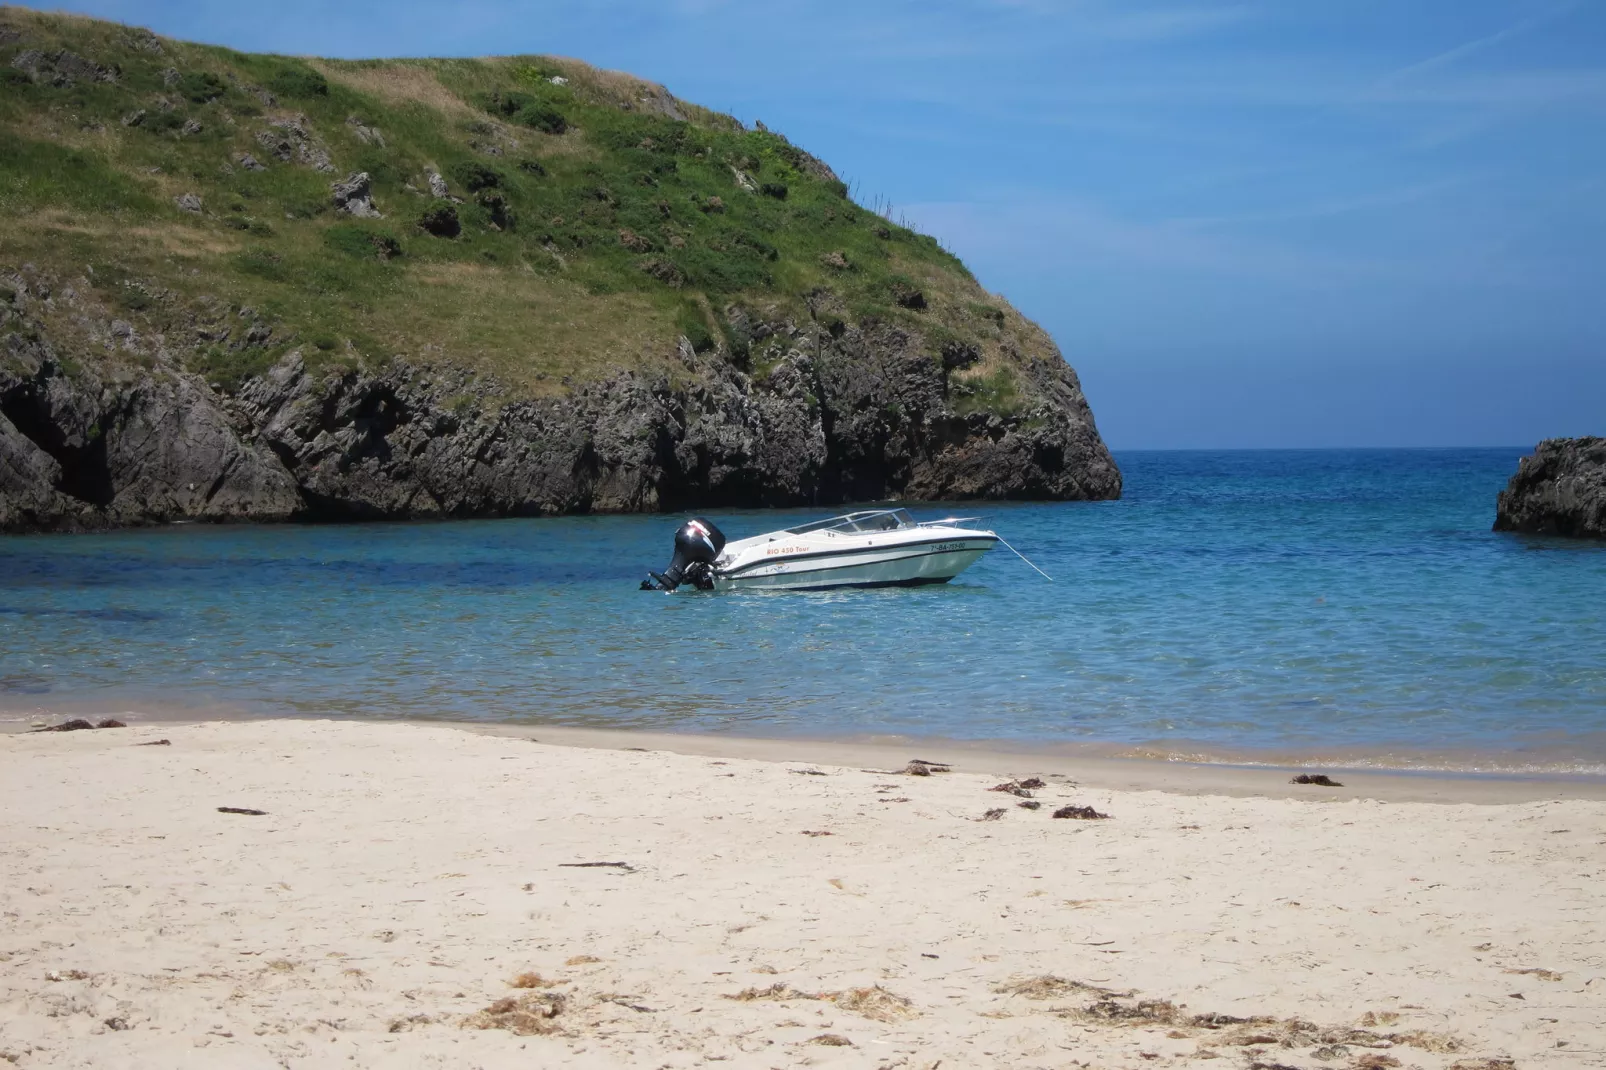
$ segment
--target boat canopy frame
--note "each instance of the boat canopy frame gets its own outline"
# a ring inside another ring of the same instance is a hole
[[[910,529],[920,526],[906,508],[860,511],[806,524],[795,528],[786,529],[786,534],[799,535],[820,531],[833,531],[848,534],[857,534]]]

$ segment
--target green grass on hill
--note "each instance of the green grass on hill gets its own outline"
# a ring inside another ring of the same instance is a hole
[[[87,270],[101,296],[154,330],[174,329],[213,299],[258,313],[275,327],[270,341],[252,347],[198,345],[189,360],[215,380],[232,386],[297,346],[316,362],[379,362],[394,354],[454,361],[494,375],[513,393],[547,393],[569,380],[666,362],[679,335],[746,360],[746,342],[726,311],[745,306],[806,320],[809,294],[852,320],[902,321],[929,340],[934,358],[955,339],[976,345],[986,358],[955,377],[973,383],[971,407],[1007,408],[1014,396],[1006,351],[1035,351],[1048,340],[978,286],[961,263],[930,238],[897,226],[849,200],[843,183],[783,137],[673,99],[656,86],[569,60],[529,56],[480,60],[316,61],[174,42],[120,24],[0,7],[0,268],[29,261],[76,277]],[[335,210],[330,184],[366,171],[381,219],[356,219]],[[448,198],[431,195],[429,174],[444,176]],[[184,211],[177,198],[199,196],[202,212]]]

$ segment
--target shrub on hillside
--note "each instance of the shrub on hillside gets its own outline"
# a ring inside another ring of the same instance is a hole
[[[189,72],[182,75],[177,86],[180,93],[189,100],[196,103],[206,103],[224,95],[225,87],[221,79],[209,72]]]
[[[561,135],[567,131],[567,121],[563,113],[551,105],[544,102],[536,101],[526,106],[513,115],[513,120],[525,126],[555,135]]]
[[[680,332],[691,344],[695,352],[701,353],[716,348],[716,340],[710,331],[701,311],[694,308],[689,308],[682,311],[677,318],[677,326]]]
[[[470,161],[455,165],[451,170],[452,178],[471,193],[477,193],[482,190],[498,188],[503,185],[503,176],[496,170],[477,161]]]
[[[485,111],[500,115],[522,125],[556,135],[563,134],[567,129],[567,121],[563,113],[551,103],[526,93],[514,91],[499,91],[480,98]]]
[[[492,188],[485,188],[480,190],[476,196],[476,203],[485,210],[491,223],[500,230],[512,230],[514,222],[514,215],[507,197],[499,190]]]
[[[888,289],[895,302],[901,307],[915,311],[921,311],[927,309],[927,302],[924,293],[910,280],[902,276],[893,276],[888,283]]]
[[[273,75],[268,84],[270,89],[279,96],[295,98],[319,97],[328,95],[328,83],[324,76],[316,71],[300,63],[283,67]]]
[[[418,224],[422,230],[437,237],[448,238],[456,238],[461,232],[461,223],[455,205],[446,200],[435,200],[421,215]]]

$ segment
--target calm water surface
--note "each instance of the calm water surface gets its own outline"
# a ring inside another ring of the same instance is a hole
[[[948,587],[808,594],[654,595],[634,590],[645,569],[666,565],[677,517],[655,516],[334,527],[183,528],[89,536],[0,539],[0,709],[13,718],[45,710],[229,709],[248,713],[450,718],[772,735],[953,737],[1240,760],[1342,760],[1411,766],[1606,772],[1606,545],[1491,534],[1494,498],[1524,450],[1123,453],[1128,496],[1118,503],[968,506],[1057,579],[1051,585],[1000,548]],[[715,518],[732,539],[823,513],[719,513]]]

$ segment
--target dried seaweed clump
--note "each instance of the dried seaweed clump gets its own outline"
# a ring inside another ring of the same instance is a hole
[[[872,987],[851,989],[836,993],[824,994],[819,998],[832,1000],[839,1007],[870,1019],[885,1022],[893,1022],[919,1016],[911,1001],[876,985]]]
[[[807,1043],[814,1045],[842,1047],[849,1047],[854,1046],[851,1040],[838,1034],[826,1033],[811,1038]]]
[[[1394,1070],[1402,1065],[1400,1060],[1389,1055],[1373,1052],[1369,1052],[1358,1057],[1353,1064],[1353,1070]]]
[[[1064,997],[1076,994],[1090,994],[1105,998],[1112,998],[1123,994],[1108,989],[1051,975],[1042,975],[1031,978],[1014,980],[994,987],[994,993],[1023,996],[1030,999],[1041,1000]]]
[[[461,1023],[464,1028],[482,1029],[504,1029],[520,1036],[550,1034],[558,1031],[560,1027],[553,1021],[561,1012],[565,1001],[561,994],[529,992],[519,996],[504,998],[469,1016]]]
[[[1168,1000],[1136,1000],[1133,992],[1119,992],[1050,975],[1036,977],[1012,980],[993,988],[996,993],[1042,1000],[1076,996],[1094,996],[1094,1002],[1079,1006],[1049,1008],[1050,1013],[1084,1023],[1120,1027],[1166,1027],[1172,1038],[1198,1037],[1203,1058],[1217,1058],[1222,1054],[1211,1049],[1274,1046],[1287,1050],[1306,1049],[1309,1057],[1324,1063],[1354,1058],[1347,1070],[1396,1070],[1401,1060],[1380,1050],[1404,1046],[1443,1055],[1464,1051],[1464,1043],[1452,1036],[1420,1030],[1393,1032],[1347,1026],[1325,1027],[1297,1018],[1281,1019],[1265,1016],[1243,1017],[1218,1013],[1192,1014]],[[1462,1059],[1447,1070],[1515,1070],[1509,1059]],[[1361,1019],[1362,1026],[1388,1026],[1400,1020],[1394,1012],[1370,1012]],[[1249,1069],[1276,1070],[1281,1064],[1250,1061]]]
[[[1076,1016],[1084,1020],[1109,1022],[1125,1025],[1175,1025],[1186,1020],[1177,1007],[1169,1001],[1157,1000],[1146,1000],[1133,1003],[1123,1003],[1113,998],[1098,1001],[1086,1007]]]
[[[796,999],[816,1000],[826,997],[797,990],[785,982],[778,982],[766,987],[750,987],[738,993],[723,996],[727,999],[745,1002],[765,1000],[782,1001]]]
[[[1069,805],[1055,810],[1052,818],[1061,819],[1100,820],[1109,819],[1110,815],[1099,812],[1091,806],[1079,806]]]
[[[544,979],[538,972],[525,972],[512,979],[509,983],[510,987],[518,989],[538,989],[552,987],[563,983],[562,981]]]

